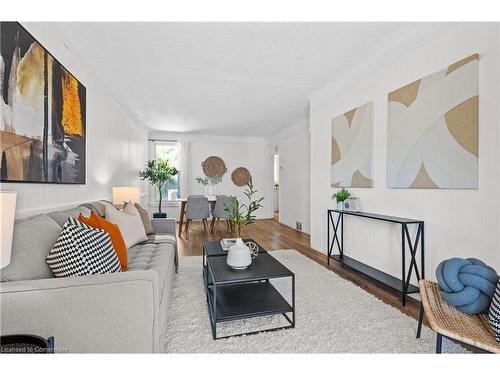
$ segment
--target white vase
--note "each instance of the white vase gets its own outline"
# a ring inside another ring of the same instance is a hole
[[[341,202],[337,202],[337,210],[343,211],[344,209],[344,203],[343,201]]]
[[[214,184],[209,184],[208,195],[210,197],[215,197],[216,195],[216,185]]]
[[[227,257],[225,262],[232,268],[238,270],[246,269],[252,262],[252,259],[258,255],[258,247],[255,243],[251,242],[245,244],[241,238],[237,238],[235,244],[229,248]]]

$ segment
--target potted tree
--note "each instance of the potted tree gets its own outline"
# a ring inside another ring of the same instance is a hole
[[[145,168],[139,172],[139,176],[141,180],[146,180],[150,183],[157,188],[159,195],[159,201],[158,212],[153,214],[153,218],[165,218],[167,217],[166,213],[163,213],[161,209],[162,207],[162,199],[163,195],[162,191],[165,184],[173,180],[175,176],[179,174],[179,172],[175,167],[171,165],[168,159],[159,159],[155,160],[151,160],[147,162]]]

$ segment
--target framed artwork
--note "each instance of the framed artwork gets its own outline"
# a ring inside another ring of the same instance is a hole
[[[331,124],[331,187],[350,187],[369,188],[373,187],[373,173],[372,169],[373,149],[373,102],[369,102],[332,119]]]
[[[0,153],[1,161],[0,168],[1,182],[53,183],[60,184],[86,184],[86,163],[85,159],[86,147],[86,88],[66,69],[25,29],[18,22],[0,22],[0,84],[1,104]]]
[[[428,189],[451,188],[478,188],[478,136],[479,130],[478,111],[479,105],[478,82],[479,54],[474,54],[422,79],[418,80],[390,93],[388,97],[388,136],[387,141],[388,163],[388,187],[393,188]]]

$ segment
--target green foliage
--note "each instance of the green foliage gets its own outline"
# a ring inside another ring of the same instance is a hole
[[[198,176],[198,177],[195,178],[195,181],[200,184],[204,186],[207,186],[209,184],[209,180],[208,177],[204,177],[204,178]]]
[[[152,185],[156,186],[159,192],[159,211],[161,214],[162,190],[164,185],[169,182],[173,180],[175,176],[179,174],[179,171],[175,167],[171,165],[168,159],[159,159],[147,161],[145,168],[139,172],[139,177],[141,180],[145,180],[149,181]]]
[[[351,193],[349,192],[344,188],[341,189],[341,190],[336,193],[332,195],[332,199],[335,198],[337,202],[342,202],[350,198],[351,197]]]
[[[200,184],[204,186],[206,186],[209,184],[216,185],[223,181],[222,180],[223,176],[221,175],[222,176],[206,177],[199,177],[199,176],[195,178],[195,181]]]
[[[240,237],[245,226],[254,222],[256,216],[254,214],[259,208],[263,207],[262,202],[264,198],[260,198],[256,200],[252,200],[254,194],[258,192],[258,190],[254,190],[253,182],[251,178],[246,186],[244,195],[248,198],[248,204],[240,204],[236,197],[232,197],[231,202],[225,207],[225,211],[229,213],[229,220],[234,233],[236,237]]]

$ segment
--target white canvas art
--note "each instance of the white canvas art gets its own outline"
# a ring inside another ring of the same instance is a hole
[[[475,54],[457,62],[438,72],[403,87],[389,94],[387,152],[388,150],[388,186],[392,188],[478,188],[478,74],[479,56]]]
[[[331,124],[331,187],[364,187],[368,188],[373,187],[372,163],[373,141],[373,102],[369,102],[332,119]]]

